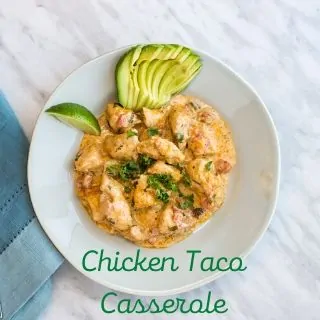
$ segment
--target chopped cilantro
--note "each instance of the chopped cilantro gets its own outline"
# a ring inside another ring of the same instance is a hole
[[[183,196],[183,200],[182,201],[178,203],[178,207],[184,210],[185,209],[192,208],[193,206],[194,200],[194,196],[192,193],[191,195]]]
[[[148,176],[147,180],[148,186],[149,186],[155,189],[159,189],[161,188],[161,184],[157,177],[157,175],[151,175],[149,176]]]
[[[178,192],[178,187],[176,183],[175,183],[170,175],[163,175],[162,179],[160,179],[160,180],[166,189],[171,190],[175,192]]]
[[[137,136],[137,132],[132,130],[128,130],[127,133],[127,138],[129,138],[133,136]]]
[[[125,181],[138,178],[140,174],[144,173],[149,166],[153,164],[155,160],[145,155],[139,155],[138,161],[137,162],[133,161],[127,161],[117,165],[112,165],[106,168],[106,172],[111,176]]]
[[[106,172],[111,176],[116,177],[119,175],[120,167],[119,165],[112,165],[106,168]]]
[[[146,155],[140,154],[139,155],[138,160],[138,164],[142,173],[155,162],[155,160]]]
[[[171,190],[175,192],[179,192],[179,191],[178,187],[176,183],[172,181],[170,181],[169,183],[168,181],[167,188],[167,189]]]
[[[206,163],[205,168],[207,171],[210,171],[212,166],[212,161],[210,161]]]
[[[156,191],[156,195],[157,199],[165,203],[168,203],[169,201],[169,196],[167,192],[162,189],[157,189]]]
[[[191,186],[191,179],[189,175],[184,171],[182,173],[182,178],[181,180],[183,184],[187,186]]]
[[[173,180],[171,175],[165,174],[155,174],[148,176],[147,182],[149,187],[150,187],[156,190],[156,194],[157,198],[158,199],[166,203],[169,201],[169,195],[166,191],[166,190],[170,190],[175,192],[179,191],[178,187],[174,181]]]
[[[139,167],[137,163],[133,161],[128,161],[120,167],[119,175],[122,180],[126,180],[133,179],[137,178],[140,173],[140,171]]]
[[[162,185],[165,189],[177,192],[178,190],[178,188],[176,184],[173,180],[171,175],[167,174],[154,174],[148,177],[148,183],[151,187],[156,188],[160,188],[158,187]]]
[[[148,136],[151,137],[159,134],[159,130],[157,128],[151,127],[147,129]]]
[[[184,139],[184,135],[181,133],[177,133],[176,136],[176,138],[179,143],[183,142]]]

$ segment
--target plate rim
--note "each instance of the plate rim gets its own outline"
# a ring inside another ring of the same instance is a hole
[[[27,179],[30,198],[34,212],[41,227],[51,242],[60,254],[77,270],[82,274],[92,280],[107,288],[128,294],[140,296],[152,296],[156,297],[173,295],[187,292],[212,282],[231,271],[215,273],[195,282],[175,288],[167,290],[156,290],[156,291],[132,289],[111,283],[107,279],[104,283],[90,275],[92,273],[86,273],[81,267],[70,261],[68,257],[60,250],[59,245],[53,241],[46,229],[45,225],[41,221],[40,215],[36,211],[35,207],[33,203],[33,198],[30,160],[33,149],[35,132],[41,115],[47,106],[48,102],[51,98],[62,85],[68,79],[79,69],[105,57],[132,47],[139,44],[129,44],[104,53],[88,61],[73,69],[51,92],[49,96],[46,100],[36,120],[31,137],[28,155],[27,170]],[[281,175],[281,153],[279,140],[277,130],[271,115],[266,105],[254,87],[244,78],[237,72],[233,70],[230,66],[218,58],[201,49],[195,48],[179,43],[179,45],[188,47],[192,50],[213,60],[220,66],[225,69],[252,92],[265,113],[268,121],[275,144],[276,177],[274,198],[270,209],[268,210],[269,214],[267,218],[259,231],[257,236],[251,245],[243,252],[238,256],[244,259],[253,251],[260,241],[268,228],[275,213],[276,207],[278,201]],[[143,45],[151,44],[153,42],[147,42]]]

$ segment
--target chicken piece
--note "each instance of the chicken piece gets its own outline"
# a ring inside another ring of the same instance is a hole
[[[95,194],[90,194],[83,198],[82,199],[86,208],[91,215],[93,220],[97,222],[103,221],[105,219],[105,215],[99,211],[99,194],[97,193],[93,193]]]
[[[172,106],[181,105],[186,105],[189,101],[189,97],[184,95],[178,95],[174,96],[170,101],[170,105]]]
[[[195,220],[192,214],[192,211],[188,209],[189,210],[183,210],[178,208],[174,206],[173,209],[173,220],[179,230],[180,229],[187,228],[191,226],[195,223]]]
[[[129,138],[127,133],[122,133],[124,134],[114,135],[110,135],[106,136],[104,143],[104,147],[107,152],[112,158],[120,160],[127,160],[136,159],[137,155],[136,149],[139,142],[137,135],[129,136]]]
[[[91,172],[89,172],[85,174],[83,178],[82,185],[83,188],[87,189],[91,187],[93,180],[93,173]]]
[[[168,109],[166,108],[156,109],[158,110],[154,109],[143,108],[143,120],[144,124],[148,127],[156,127],[161,128],[165,125],[167,113]]]
[[[177,144],[182,151],[186,146],[187,141],[189,137],[189,130],[191,125],[193,121],[194,113],[190,107],[183,105],[177,105],[172,108],[169,115],[169,123]]]
[[[216,121],[220,119],[220,117],[219,115],[212,107],[208,106],[198,110],[197,115],[197,120],[204,123],[208,125],[211,125]]]
[[[190,136],[188,143],[188,149],[190,149],[196,157],[206,155],[213,155],[217,148],[217,143],[214,129],[202,123],[198,122],[191,127],[189,132]]]
[[[108,104],[106,111],[107,116],[110,127],[117,133],[119,132],[123,132],[127,129],[131,128],[136,124],[140,122],[140,121],[134,112],[130,110],[126,109],[115,103],[116,104]]]
[[[140,241],[144,240],[149,236],[144,232],[143,232],[139,226],[134,226],[132,227],[131,227],[130,231],[130,235],[136,240]]]
[[[164,161],[158,161],[152,165],[148,170],[147,172],[150,174],[166,174],[171,175],[174,181],[178,181],[181,179],[181,175],[180,171],[176,168],[163,162]]]
[[[139,141],[149,140],[148,139],[150,138],[148,133],[148,129],[146,128],[142,128],[139,132]]]
[[[144,229],[152,229],[157,227],[157,220],[159,213],[162,209],[163,204],[159,202],[157,205],[154,205],[150,207],[139,209],[134,210],[133,215],[134,220],[136,221],[138,225]]]
[[[225,174],[229,172],[232,168],[232,166],[230,162],[226,160],[222,159],[218,159],[215,163],[216,172],[219,174]]]
[[[124,196],[123,191],[123,186],[118,182],[106,174],[104,174],[102,180],[100,187],[101,192],[100,199],[100,204],[99,209],[100,213],[104,215],[108,222],[110,222],[116,229],[123,230],[127,230],[132,224],[132,218],[129,205]]]
[[[78,156],[74,163],[75,165],[75,169],[78,171],[89,171],[98,169],[103,166],[104,162],[103,152],[102,148],[100,144],[96,145],[90,145],[83,149],[79,155]]]
[[[135,189],[134,194],[134,205],[136,209],[140,209],[150,207],[158,204],[158,202],[155,196],[155,194],[154,190],[148,188],[147,177],[147,175],[141,175],[138,181],[138,183]]]
[[[193,225],[196,221],[196,220],[193,216],[191,210],[183,210],[171,205],[168,205],[162,212],[160,216],[159,217],[159,225],[158,225],[160,233],[164,234],[167,233],[181,229],[187,228]]]
[[[216,177],[215,174],[215,169],[213,160],[201,158],[197,158],[189,162],[186,166],[186,170],[191,179],[198,184],[199,184],[202,190],[201,191],[210,198],[214,197],[215,192],[214,187],[215,183],[214,181]],[[197,185],[193,185],[194,189],[196,189],[199,187]]]
[[[140,142],[137,147],[137,152],[140,153],[145,154],[149,156],[154,159],[166,161],[170,164],[174,164],[182,162],[184,159],[183,153],[179,150],[175,144],[165,139],[156,136],[144,141]]]
[[[173,230],[178,228],[173,220],[173,209],[171,205],[168,205],[161,213],[159,217],[159,222],[158,226],[160,233],[165,234],[171,231],[175,231]]]

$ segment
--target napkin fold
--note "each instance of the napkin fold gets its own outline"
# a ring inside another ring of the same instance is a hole
[[[35,217],[29,195],[27,183],[27,163],[29,143],[4,95],[0,91],[0,320],[7,320],[11,319],[18,320],[35,320],[39,315],[50,299],[51,287],[50,277],[62,263],[62,258],[45,234]]]

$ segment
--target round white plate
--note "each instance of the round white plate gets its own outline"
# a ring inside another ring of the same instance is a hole
[[[223,63],[205,53],[195,50],[203,58],[203,69],[186,92],[197,96],[215,107],[231,126],[237,152],[237,164],[233,170],[226,201],[222,209],[217,212],[209,222],[184,241],[166,249],[141,249],[141,255],[148,257],[174,257],[179,269],[176,273],[168,271],[160,272],[85,272],[82,268],[82,258],[85,252],[92,249],[104,249],[104,254],[115,258],[115,251],[120,251],[121,257],[136,256],[137,246],[118,237],[109,235],[98,229],[88,217],[74,193],[72,174],[73,161],[83,134],[59,122],[43,112],[39,116],[33,135],[29,154],[28,171],[29,188],[34,209],[43,228],[56,247],[73,266],[90,278],[110,288],[133,294],[158,296],[180,293],[200,286],[221,276],[221,272],[204,272],[200,270],[198,259],[194,271],[188,271],[189,256],[186,251],[192,249],[202,250],[201,256],[224,257],[246,256],[262,236],[268,226],[274,212],[279,185],[280,165],[279,145],[274,124],[265,106],[253,88]],[[68,76],[54,92],[46,103],[44,110],[53,105],[64,102],[75,102],[86,106],[97,116],[104,110],[105,103],[115,97],[114,69],[119,58],[129,48],[127,47],[103,55],[85,64]]]

